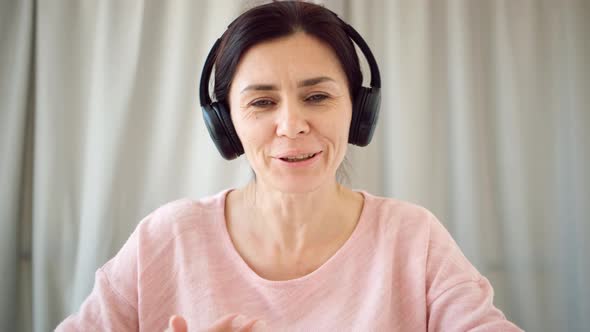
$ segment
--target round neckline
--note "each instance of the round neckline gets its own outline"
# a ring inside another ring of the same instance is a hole
[[[262,285],[272,287],[286,287],[293,286],[312,281],[333,268],[339,266],[338,261],[345,259],[347,255],[363,232],[367,219],[369,195],[363,191],[353,191],[363,195],[363,204],[358,221],[352,233],[340,248],[329,258],[315,270],[303,276],[297,278],[285,280],[270,280],[262,277],[255,272],[245,261],[239,253],[230,237],[225,216],[225,212],[226,200],[229,193],[236,189],[230,188],[221,193],[221,198],[219,201],[220,206],[216,222],[221,229],[223,246],[228,253],[229,259],[238,267],[239,271],[235,271],[242,273],[251,280]]]

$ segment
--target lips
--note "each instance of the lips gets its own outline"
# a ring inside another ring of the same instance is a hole
[[[318,151],[316,152],[290,152],[282,154],[276,157],[276,158],[281,160],[285,162],[293,163],[302,162],[313,158],[317,155],[323,151]]]
[[[296,162],[306,160],[314,157],[317,153],[309,153],[307,154],[303,154],[294,156],[284,157],[280,158],[281,160],[289,162]]]

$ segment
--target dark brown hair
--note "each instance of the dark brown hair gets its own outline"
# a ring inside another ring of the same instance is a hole
[[[309,34],[331,47],[338,59],[347,78],[350,96],[353,101],[356,93],[362,85],[362,74],[357,54],[354,45],[344,29],[341,21],[329,10],[319,5],[300,1],[277,1],[255,7],[240,15],[228,28],[222,37],[220,46],[215,57],[215,70],[214,91],[215,99],[220,102],[224,102],[229,111],[228,96],[232,81],[240,59],[248,49],[257,44],[293,34],[299,31]]]

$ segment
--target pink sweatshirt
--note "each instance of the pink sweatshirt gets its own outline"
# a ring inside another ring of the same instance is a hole
[[[362,191],[365,201],[359,222],[351,236],[339,250],[317,270],[303,277],[285,281],[272,281],[261,278],[248,266],[235,249],[228,234],[224,217],[226,191],[199,201],[186,199],[170,203],[156,210],[141,222],[117,255],[97,271],[94,288],[77,313],[67,318],[57,327],[57,331],[164,331],[171,314],[184,315],[190,331],[199,331],[226,314],[241,313],[250,318],[262,318],[272,331],[521,331],[492,305],[493,293],[491,285],[468,261],[440,222],[426,209],[399,200],[377,197]]]

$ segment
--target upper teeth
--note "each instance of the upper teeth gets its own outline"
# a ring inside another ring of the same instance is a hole
[[[305,159],[312,157],[315,153],[311,153],[309,154],[305,154],[297,156],[291,157],[286,157],[284,158],[290,161],[300,160]]]

